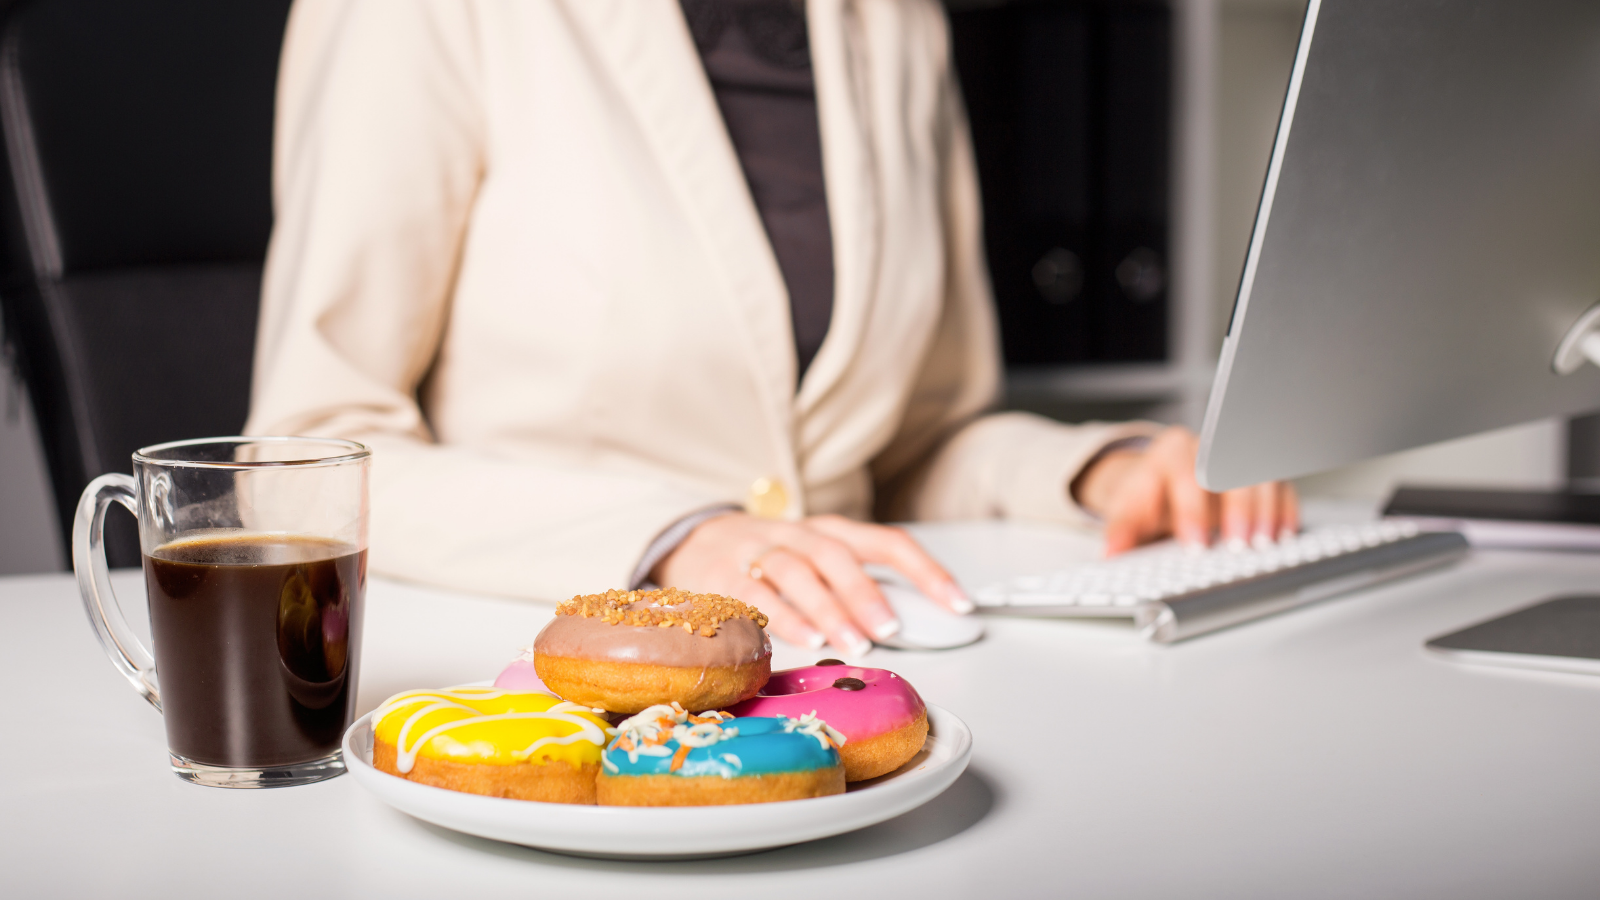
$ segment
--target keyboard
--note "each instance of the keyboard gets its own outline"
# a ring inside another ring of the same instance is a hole
[[[1469,543],[1457,532],[1419,530],[1413,522],[1383,521],[1373,523],[1318,528],[1269,544],[1248,548],[1187,548],[1171,542],[1138,549],[1108,560],[1083,564],[1045,575],[1016,577],[975,591],[971,597],[983,613],[1027,616],[1132,618],[1147,638],[1165,644],[1323,599],[1453,561],[1467,552]]]

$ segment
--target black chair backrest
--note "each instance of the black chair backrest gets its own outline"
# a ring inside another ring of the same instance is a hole
[[[278,58],[290,0],[17,0],[0,11],[0,116],[7,170],[0,173],[0,310],[37,418],[64,537],[68,537],[78,496],[89,480],[106,471],[131,471],[131,452],[142,446],[169,440],[238,433],[246,417],[262,264],[271,226],[270,177],[274,93]],[[112,565],[138,565],[138,547],[128,520],[107,535]]]

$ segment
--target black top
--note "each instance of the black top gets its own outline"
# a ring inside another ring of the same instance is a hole
[[[797,0],[680,0],[726,127],[781,270],[788,291],[798,367],[796,380],[804,375],[828,331],[833,304],[834,274],[830,226],[826,201],[816,97],[803,4]]]

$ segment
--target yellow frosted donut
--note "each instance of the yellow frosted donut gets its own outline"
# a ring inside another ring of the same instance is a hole
[[[602,748],[613,733],[605,719],[591,710],[543,692],[474,687],[456,688],[408,691],[391,697],[374,714],[374,766],[382,771],[423,784],[490,796],[563,803],[594,804]]]

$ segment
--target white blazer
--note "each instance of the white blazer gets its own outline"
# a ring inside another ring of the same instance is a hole
[[[946,19],[934,0],[811,0],[807,7],[836,270],[836,295],[829,332],[798,390],[786,288],[676,0],[299,0],[291,16],[280,72],[274,176],[277,221],[267,261],[249,432],[347,436],[373,447],[370,562],[375,572],[459,589],[551,599],[623,585],[652,539],[687,513],[725,502],[788,518],[822,512],[906,518],[1015,516],[1066,522],[1087,520],[1067,494],[1071,477],[1107,441],[1152,430],[1147,424],[1064,426],[1024,414],[985,415],[1001,380],[996,327],[981,250],[979,200],[967,128],[950,66]]]

